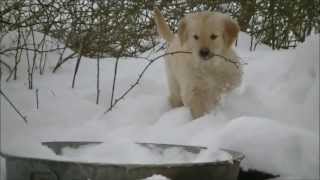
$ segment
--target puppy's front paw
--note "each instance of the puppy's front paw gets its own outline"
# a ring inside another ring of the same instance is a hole
[[[205,108],[195,107],[191,107],[190,110],[191,110],[191,114],[194,120],[195,119],[196,119],[206,114],[208,112],[203,109]]]
[[[171,107],[173,107],[174,108],[183,106],[183,104],[181,98],[180,98],[176,96],[171,95],[170,97],[169,95],[169,100]]]
[[[208,106],[207,99],[196,97],[198,96],[193,96],[195,97],[192,97],[190,105],[189,104],[191,112],[193,119],[196,119],[202,116],[207,113],[208,113],[209,109]]]

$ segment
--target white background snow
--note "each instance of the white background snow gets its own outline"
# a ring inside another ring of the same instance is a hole
[[[256,169],[285,177],[319,179],[319,35],[313,35],[295,49],[275,51],[261,44],[254,53],[249,51],[249,37],[245,34],[241,34],[236,49],[243,62],[248,63],[244,67],[244,75],[242,85],[230,94],[225,96],[220,106],[210,113],[196,120],[192,120],[189,110],[184,107],[171,109],[167,100],[168,92],[163,58],[156,62],[149,68],[138,86],[131,92],[110,112],[104,113],[109,106],[115,59],[108,58],[101,60],[101,90],[100,105],[95,105],[96,87],[96,60],[84,58],[81,63],[75,89],[71,89],[71,84],[75,61],[68,62],[54,74],[50,74],[58,58],[56,53],[48,54],[48,67],[45,74],[41,76],[35,72],[34,86],[39,90],[39,109],[36,109],[35,96],[35,90],[27,90],[27,74],[24,63],[19,66],[18,81],[2,82],[2,89],[17,106],[22,113],[27,116],[28,122],[26,125],[3,98],[1,102],[2,144],[1,151],[9,154],[56,159],[69,158],[83,161],[104,162],[139,163],[165,162],[173,157],[178,161],[189,160],[190,156],[178,156],[176,152],[169,153],[168,157],[161,158],[154,156],[133,142],[148,142],[205,146],[209,149],[192,158],[195,161],[209,161],[221,157],[216,151],[220,148],[230,149],[244,153],[246,157],[242,162],[241,166],[245,169]],[[120,59],[116,91],[116,98],[120,95],[137,79],[139,74],[147,62],[140,59],[128,59]],[[39,144],[44,141],[102,141],[106,143],[92,147],[87,147],[78,151],[64,150],[66,157],[58,157],[48,149]],[[163,53],[147,52],[143,55],[151,55],[155,57]],[[8,63],[13,64],[13,58],[3,57]],[[8,74],[5,70],[4,77]]]

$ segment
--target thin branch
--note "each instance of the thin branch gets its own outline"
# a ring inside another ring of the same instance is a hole
[[[223,59],[227,62],[234,64],[236,67],[237,68],[239,69],[241,65],[247,65],[247,63],[242,63],[234,59],[228,58],[222,55],[216,54],[212,54],[210,58],[213,57],[219,57]]]
[[[24,50],[29,51],[33,51],[39,53],[44,53],[53,52],[64,49],[62,48],[57,48],[46,50],[40,50],[36,48],[29,48],[23,45],[23,46],[12,47],[4,50],[2,51],[0,51],[0,54],[4,54],[11,51]]]
[[[23,119],[25,123],[28,123],[26,116],[23,115],[12,102],[2,91],[0,88],[0,93],[11,106],[16,112],[16,114],[17,112],[19,116]]]
[[[39,109],[39,90],[37,87],[35,92],[36,96],[36,108]]]
[[[80,64],[80,62],[82,57],[80,54],[79,56],[76,63],[74,74],[72,84],[72,88],[74,88],[75,84],[76,77]]]
[[[10,73],[12,71],[11,67],[6,63],[1,60],[0,59],[0,64],[3,64],[9,71]]]
[[[75,52],[71,54],[66,57],[62,60],[60,62],[60,59],[54,68],[52,72],[53,73],[55,73],[60,66],[69,60],[74,58],[77,54],[76,52]]]
[[[43,64],[44,65],[40,66],[40,72],[42,75],[45,71],[47,62],[47,53],[44,53],[44,59]]]
[[[31,79],[31,89],[33,89],[33,79],[36,66],[36,62],[37,56],[38,54],[34,51],[33,50],[33,54],[32,65],[30,77]],[[33,44],[34,49],[37,49],[35,39],[34,29],[31,27],[32,42]]]
[[[45,52],[41,52],[40,54],[39,67],[39,72],[41,76],[44,73],[46,61],[46,54]],[[41,51],[45,50],[44,49],[44,48],[46,41],[47,34],[44,34],[42,39],[38,46],[38,49],[41,45]]]
[[[13,79],[16,80],[17,78],[18,65],[21,60],[22,52],[22,50],[17,49],[15,55],[15,62],[14,71],[14,75]],[[17,46],[20,46],[21,44],[21,30],[19,27],[17,31],[18,31],[17,44]],[[7,79],[8,82],[10,77],[11,77],[11,72],[9,76]],[[20,15],[19,16],[20,18]]]
[[[96,100],[96,104],[99,104],[100,90],[100,56],[98,56],[97,61],[97,81],[96,85],[97,93]]]
[[[119,57],[117,57],[115,62],[114,75],[112,88],[112,92],[111,96],[110,105],[108,111],[112,110],[112,109],[114,106],[114,101],[113,103],[115,89],[117,74],[118,65],[119,61]]]

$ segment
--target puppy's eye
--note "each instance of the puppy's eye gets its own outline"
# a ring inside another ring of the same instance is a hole
[[[200,38],[196,35],[193,36],[195,40],[198,40]]]
[[[215,39],[217,38],[217,35],[213,34],[211,34],[210,39],[214,40]]]

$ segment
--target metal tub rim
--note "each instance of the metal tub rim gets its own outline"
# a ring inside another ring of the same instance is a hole
[[[146,167],[150,168],[155,167],[188,167],[195,166],[222,165],[227,165],[231,164],[229,160],[222,161],[202,162],[198,162],[176,163],[161,163],[157,164],[145,163],[111,163],[93,162],[65,160],[66,159],[50,159],[42,158],[30,157],[26,157],[0,152],[0,156],[4,157],[6,159],[22,159],[36,161],[42,162],[41,161],[57,163],[62,163],[79,164],[91,166],[106,166],[121,167],[130,168],[128,169],[135,168]],[[232,164],[234,161],[239,162],[243,159],[244,159],[244,155],[242,153],[231,150],[225,149],[220,149],[227,152],[232,156]]]

